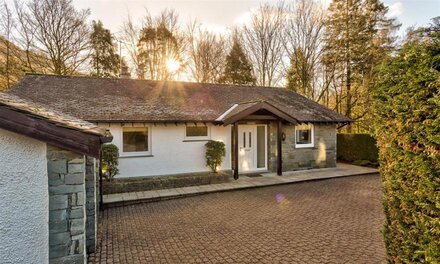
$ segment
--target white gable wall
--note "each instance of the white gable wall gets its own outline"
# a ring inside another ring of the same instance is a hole
[[[49,243],[48,235],[49,233],[48,226],[49,212],[48,207],[49,203],[46,153],[46,144],[28,137],[0,129],[0,217],[0,263],[48,263]]]
[[[113,143],[120,149],[119,169],[120,173],[115,177],[125,177],[148,176],[176,174],[185,173],[211,171],[205,164],[205,145],[208,141],[189,141],[185,140],[185,124],[176,124],[143,124],[139,123],[113,124],[104,124],[100,123],[98,126],[109,129],[113,136]],[[151,131],[151,142],[150,146],[151,150],[151,156],[140,156],[124,157],[122,150],[122,126],[131,127],[137,127],[148,126]],[[221,170],[231,170],[231,126],[216,126],[208,123],[210,133],[210,139],[224,142],[226,146],[226,154]]]

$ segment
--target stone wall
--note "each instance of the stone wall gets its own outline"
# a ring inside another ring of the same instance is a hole
[[[97,199],[99,178],[98,171],[99,173],[99,162],[97,162],[95,158],[90,157],[86,157],[86,173],[85,178],[86,200],[86,245],[87,253],[91,253],[95,252],[96,242],[97,218],[98,209],[97,207],[98,203]]]
[[[66,150],[48,145],[47,150],[49,189],[49,263],[84,263],[86,258],[85,247],[86,236],[85,231],[85,167],[85,156]]]
[[[314,124],[314,147],[310,148],[295,148],[295,126],[291,125],[283,125],[283,131],[286,136],[286,138],[282,145],[283,163],[283,171],[288,171],[305,169],[331,167],[336,167],[336,125],[332,124]],[[268,162],[269,170],[275,172],[277,169],[277,124],[272,122],[269,126],[269,158]]]
[[[109,194],[129,192],[135,192],[155,190],[174,188],[212,184],[217,184],[231,181],[231,171],[220,171],[217,173],[208,172],[183,174],[160,176],[133,177],[129,178],[115,178],[111,181],[103,180],[103,195]]]

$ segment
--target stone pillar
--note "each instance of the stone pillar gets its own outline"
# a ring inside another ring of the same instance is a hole
[[[49,263],[85,263],[86,257],[85,242],[85,158],[83,155],[49,145],[48,144],[47,149],[49,187]]]
[[[277,168],[277,126],[276,122],[270,122],[268,126],[267,132],[268,134],[268,169],[273,172],[276,172]]]
[[[98,211],[97,207],[98,203],[97,201],[98,193],[98,178],[99,166],[98,162],[95,158],[91,157],[86,157],[86,173],[85,177],[86,199],[86,245],[87,253],[91,253],[95,252],[96,244],[96,236]]]

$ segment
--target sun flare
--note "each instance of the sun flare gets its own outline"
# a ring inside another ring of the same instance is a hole
[[[171,58],[166,61],[166,66],[169,72],[173,73],[177,71],[180,67],[180,65],[179,61],[176,60]]]

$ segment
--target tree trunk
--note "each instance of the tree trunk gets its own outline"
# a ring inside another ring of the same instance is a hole
[[[350,0],[347,0],[346,13],[346,20],[345,18],[346,24],[346,57],[346,117],[351,118],[351,107],[352,109],[351,100],[351,66],[350,62],[351,58],[350,53],[350,27],[349,23],[351,19],[350,14],[349,7],[350,9],[351,4]],[[349,123],[347,126],[347,132],[350,133],[352,132],[352,127]]]
[[[346,79],[346,94],[347,92],[346,99],[346,117],[351,118],[351,107],[352,109],[351,100],[351,71],[349,59],[347,60]],[[352,133],[352,127],[349,123],[347,126],[347,131],[348,133]]]

